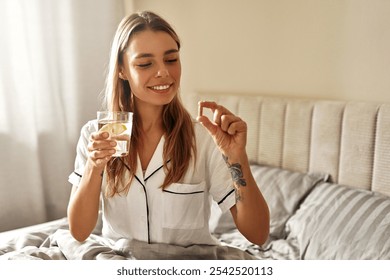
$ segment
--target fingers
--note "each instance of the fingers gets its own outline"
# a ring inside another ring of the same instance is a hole
[[[221,123],[220,128],[221,126],[222,131],[226,132],[230,135],[234,135],[237,133],[241,132],[245,132],[247,128],[246,123],[243,121],[238,117],[234,115],[224,115],[222,116],[221,117]]]
[[[97,132],[98,133],[92,133],[90,139],[90,141],[87,147],[89,152],[89,156],[93,162],[97,165],[100,165],[108,163],[107,162],[115,152],[116,141],[110,140],[108,139],[109,135],[106,131],[101,133]]]
[[[235,135],[238,132],[245,132],[247,128],[246,123],[240,118],[232,113],[224,107],[214,102],[206,101],[200,101],[198,104],[198,121],[202,123],[204,127],[210,131],[213,135],[216,131],[217,127],[221,127],[221,130],[231,135]],[[212,110],[213,114],[213,120],[214,124],[205,116],[203,116],[203,108],[208,108]]]
[[[210,133],[211,135],[215,135],[217,131],[218,127],[218,126],[214,124],[205,116],[198,116],[197,119]]]
[[[206,108],[211,109],[212,113],[213,111],[213,122],[219,125],[221,124],[221,117],[224,115],[233,115],[229,110],[222,106],[217,104],[216,102],[210,101],[200,101],[198,104],[198,116],[202,116],[203,114],[203,108]]]

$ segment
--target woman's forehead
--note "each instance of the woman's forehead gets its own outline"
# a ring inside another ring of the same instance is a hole
[[[130,40],[126,53],[130,56],[131,59],[135,59],[149,56],[164,55],[168,53],[177,52],[179,51],[176,41],[172,38],[170,34],[160,31],[144,30],[146,31],[139,32],[133,35]]]

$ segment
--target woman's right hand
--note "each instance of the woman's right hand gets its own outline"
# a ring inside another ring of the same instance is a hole
[[[100,196],[101,192],[102,179],[101,175],[107,163],[115,152],[116,141],[111,139],[108,132],[98,132],[91,134],[87,147],[88,151],[88,159],[79,185],[73,186],[67,212],[68,214],[69,228],[72,235],[75,239],[81,242],[85,240],[91,233],[96,225],[98,217]]]
[[[116,152],[115,147],[117,145],[116,141],[109,139],[109,133],[105,132],[97,132],[91,134],[90,139],[88,146],[89,155],[88,160],[92,165],[95,168],[103,170],[107,163],[111,158],[114,153]]]

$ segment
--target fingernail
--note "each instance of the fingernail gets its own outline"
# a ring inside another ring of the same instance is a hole
[[[110,144],[111,146],[115,147],[117,145],[116,141],[111,141]]]

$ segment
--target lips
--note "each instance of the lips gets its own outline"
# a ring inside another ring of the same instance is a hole
[[[149,88],[154,91],[157,92],[162,93],[166,92],[170,89],[173,84],[162,84],[160,85],[150,86]]]
[[[150,87],[151,89],[159,91],[166,90],[171,86],[169,85],[156,85],[158,86],[154,86]]]

